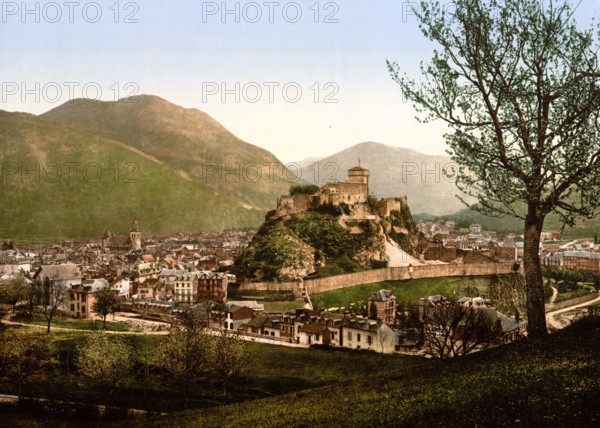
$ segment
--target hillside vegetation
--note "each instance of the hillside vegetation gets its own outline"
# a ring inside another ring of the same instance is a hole
[[[367,269],[385,267],[389,262],[385,246],[386,238],[394,241],[407,253],[414,253],[413,243],[417,241],[416,228],[407,205],[400,211],[392,211],[389,217],[383,219],[378,217],[376,221],[357,219],[341,219],[342,215],[363,207],[342,204],[338,206],[325,204],[305,212],[274,220],[267,220],[258,231],[249,245],[235,263],[234,272],[242,279],[260,281],[289,281],[309,277],[323,277],[353,272]]]
[[[523,314],[525,310],[525,285],[521,276],[513,275],[490,275],[492,276],[428,278],[381,282],[350,287],[311,295],[311,299],[314,307],[319,309],[340,308],[357,308],[364,307],[369,296],[381,289],[391,290],[396,299],[397,307],[412,307],[416,306],[420,298],[440,294],[452,300],[457,300],[463,297],[482,297],[490,300],[499,311],[509,316],[513,316],[516,308]]]
[[[81,237],[100,236],[108,228],[118,233],[126,233],[133,218],[138,219],[145,234],[156,233],[189,232],[237,227],[250,227],[259,223],[263,215],[262,210],[242,208],[226,196],[218,196],[206,185],[185,179],[181,174],[141,153],[115,141],[63,127],[31,115],[0,112],[0,160],[4,167],[3,181],[0,187],[0,236],[20,239],[52,237]],[[9,173],[12,164],[15,172]]]
[[[32,239],[100,236],[107,229],[124,235],[134,218],[138,220],[144,234],[164,234],[258,227],[264,218],[265,212],[273,207],[277,197],[290,186],[290,181],[283,178],[283,167],[271,153],[240,140],[203,112],[193,109],[185,109],[154,96],[139,96],[136,103],[75,100],[64,104],[41,116],[0,111],[0,161],[2,165],[2,182],[0,188],[0,237],[15,239]]]
[[[246,279],[288,281],[316,274],[325,276],[356,271],[369,267],[368,262],[362,265],[356,260],[359,253],[365,251],[379,256],[383,250],[383,238],[378,233],[377,227],[368,222],[362,223],[362,233],[352,234],[338,223],[336,216],[316,211],[311,211],[304,215],[296,215],[286,220],[266,221],[259,230],[248,247],[236,262],[234,273]]]

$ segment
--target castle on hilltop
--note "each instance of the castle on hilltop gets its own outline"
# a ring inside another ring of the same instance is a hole
[[[348,180],[344,182],[327,183],[313,194],[301,194],[285,195],[278,198],[276,210],[267,214],[267,220],[273,220],[290,215],[302,213],[312,208],[316,208],[326,204],[337,206],[345,202],[349,207],[360,206],[367,208],[361,212],[371,216],[376,214],[385,217],[389,216],[391,211],[401,210],[403,204],[407,204],[406,197],[398,198],[384,198],[378,201],[373,197],[369,196],[369,187],[370,171],[362,166],[358,165],[348,170]]]

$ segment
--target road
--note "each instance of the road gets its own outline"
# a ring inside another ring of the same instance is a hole
[[[558,292],[557,288],[553,286],[551,286],[552,290],[553,290],[553,294],[551,298],[549,303],[552,304],[553,304],[557,296]]]
[[[600,296],[592,300],[579,304],[571,306],[558,310],[546,313],[547,324],[552,327],[556,329],[564,328],[563,326],[559,321],[554,318],[555,315],[575,309],[582,307],[589,306],[597,302],[600,302]]]
[[[309,345],[305,344],[290,343],[286,341],[277,340],[266,337],[254,337],[237,334],[236,336],[242,339],[242,340],[281,346],[300,348],[309,348]],[[106,330],[105,332],[109,334],[132,335],[168,335],[170,331],[145,331],[141,332],[133,331],[114,331]],[[16,325],[20,326],[40,328],[45,330],[48,326],[41,325],[22,323],[10,321],[7,318],[2,319],[2,323],[6,325]],[[92,330],[67,328],[61,327],[55,327],[51,327],[51,331],[86,332],[94,331]],[[221,334],[221,331],[213,330],[207,330],[208,333],[215,335]]]

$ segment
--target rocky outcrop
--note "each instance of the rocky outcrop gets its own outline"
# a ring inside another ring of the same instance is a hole
[[[266,221],[234,266],[234,272],[244,281],[292,281],[309,277],[322,277],[388,266],[401,266],[409,263],[418,264],[418,259],[415,255],[420,239],[404,198],[388,206],[400,209],[382,210],[380,205],[371,203],[358,203],[342,208],[332,205],[324,205],[302,212]],[[388,254],[390,248],[394,248],[394,254]],[[400,258],[407,263],[400,263]],[[390,214],[383,217],[379,214]]]

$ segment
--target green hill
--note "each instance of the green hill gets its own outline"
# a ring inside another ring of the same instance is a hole
[[[502,347],[446,361],[423,361],[422,365],[408,367],[399,365],[397,369],[367,375],[358,380],[341,380],[336,384],[273,397],[265,398],[208,409],[183,412],[152,420],[138,422],[138,426],[182,427],[253,426],[269,427],[292,426],[322,426],[335,427],[358,426],[405,426],[409,427],[452,426],[574,426],[597,426],[600,419],[600,410],[597,405],[600,395],[600,341],[597,333],[600,323],[584,322],[539,340],[524,340]]]
[[[220,195],[205,184],[187,179],[174,169],[123,143],[93,134],[70,129],[29,114],[0,112],[0,161],[2,165],[2,185],[0,189],[0,237],[26,239],[100,236],[108,228],[118,233],[125,233],[134,217],[138,219],[145,234],[154,234],[257,226],[265,216],[261,209],[246,209],[226,195]]]
[[[91,102],[81,99],[68,102],[38,117],[29,114],[0,112],[0,160],[2,167],[0,194],[0,239],[44,239],[74,237],[99,237],[107,228],[116,233],[126,233],[133,218],[138,218],[144,234],[163,234],[181,232],[216,231],[231,228],[259,227],[267,211],[273,208],[277,197],[288,190],[291,181],[284,178],[281,164],[271,153],[240,140],[203,112],[193,109],[185,109],[153,96],[139,96],[136,102]]]
[[[257,232],[248,246],[236,261],[233,271],[240,278],[257,281],[289,281],[309,277],[323,277],[387,266],[389,261],[385,242],[394,241],[404,252],[414,255],[414,249],[420,239],[416,236],[416,227],[407,205],[403,205],[402,211],[391,211],[390,216],[383,218],[376,216],[376,221],[361,219],[344,219],[343,214],[352,214],[365,208],[360,204],[349,206],[345,204],[338,206],[324,204],[304,212],[265,222]]]
[[[267,211],[273,208],[277,197],[288,190],[291,182],[284,177],[294,177],[292,173],[284,175],[281,162],[268,151],[240,140],[207,114],[196,109],[186,109],[155,96],[143,95],[130,99],[123,99],[116,102],[92,102],[82,99],[70,101],[42,115],[46,120],[119,141],[152,157],[189,179],[206,185],[220,196],[225,195],[240,206]]]

